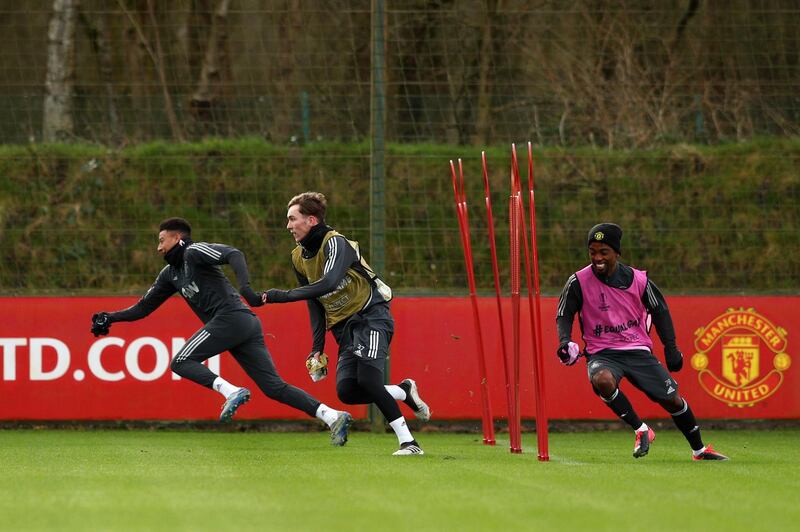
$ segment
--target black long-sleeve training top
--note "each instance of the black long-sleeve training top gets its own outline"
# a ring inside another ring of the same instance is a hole
[[[175,293],[179,292],[192,310],[204,324],[218,314],[235,311],[245,311],[252,312],[242,301],[238,292],[231,284],[223,272],[221,266],[227,263],[231,266],[241,287],[249,286],[249,274],[243,252],[225,244],[197,242],[188,245],[183,254],[183,259],[179,266],[169,265],[165,266],[158,275],[153,284],[139,301],[129,308],[109,314],[112,321],[134,321],[149,315]]]

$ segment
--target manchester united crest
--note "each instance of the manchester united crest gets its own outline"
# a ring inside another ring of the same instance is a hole
[[[731,309],[695,331],[695,347],[697,351],[691,358],[691,365],[697,371],[700,384],[709,395],[731,406],[748,407],[774,394],[783,382],[783,373],[791,366],[791,359],[787,352],[786,330],[774,324],[751,308]]]

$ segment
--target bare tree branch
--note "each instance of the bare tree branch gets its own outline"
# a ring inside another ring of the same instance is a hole
[[[123,0],[117,0],[118,4],[136,31],[141,41],[148,53],[155,67],[159,77],[164,103],[165,110],[174,139],[180,142],[184,141],[184,136],[176,115],[173,106],[166,79],[165,69],[163,63],[163,54],[158,29],[158,24],[155,15],[155,9],[154,0],[147,0],[148,13],[155,32],[156,50],[153,50],[140,25],[125,6]]]

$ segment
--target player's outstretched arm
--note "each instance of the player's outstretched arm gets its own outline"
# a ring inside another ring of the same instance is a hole
[[[109,334],[110,327],[114,322],[135,321],[146,317],[156,309],[174,293],[177,289],[167,280],[169,267],[164,267],[153,284],[137,303],[126,309],[114,312],[103,311],[93,314],[91,332],[96,337]]]
[[[348,270],[358,259],[355,251],[342,236],[336,236],[329,239],[324,249],[325,262],[324,275],[315,281],[290,290],[272,289],[265,291],[263,298],[264,303],[281,303],[314,299],[318,298],[333,291],[344,278]]]

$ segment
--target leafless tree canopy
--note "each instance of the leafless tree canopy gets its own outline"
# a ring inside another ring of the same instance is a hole
[[[547,144],[635,147],[665,142],[744,139],[759,135],[797,135],[798,125],[800,6],[790,0],[622,0],[617,2],[542,0],[386,0],[387,132],[388,140],[482,143],[528,138]],[[81,0],[31,0],[4,7],[0,22],[8,53],[1,54],[0,141],[86,139],[110,144],[160,138],[183,139],[214,135],[257,135],[276,142],[323,139],[361,139],[369,134],[370,54],[370,2],[363,0],[302,1],[298,0]]]

